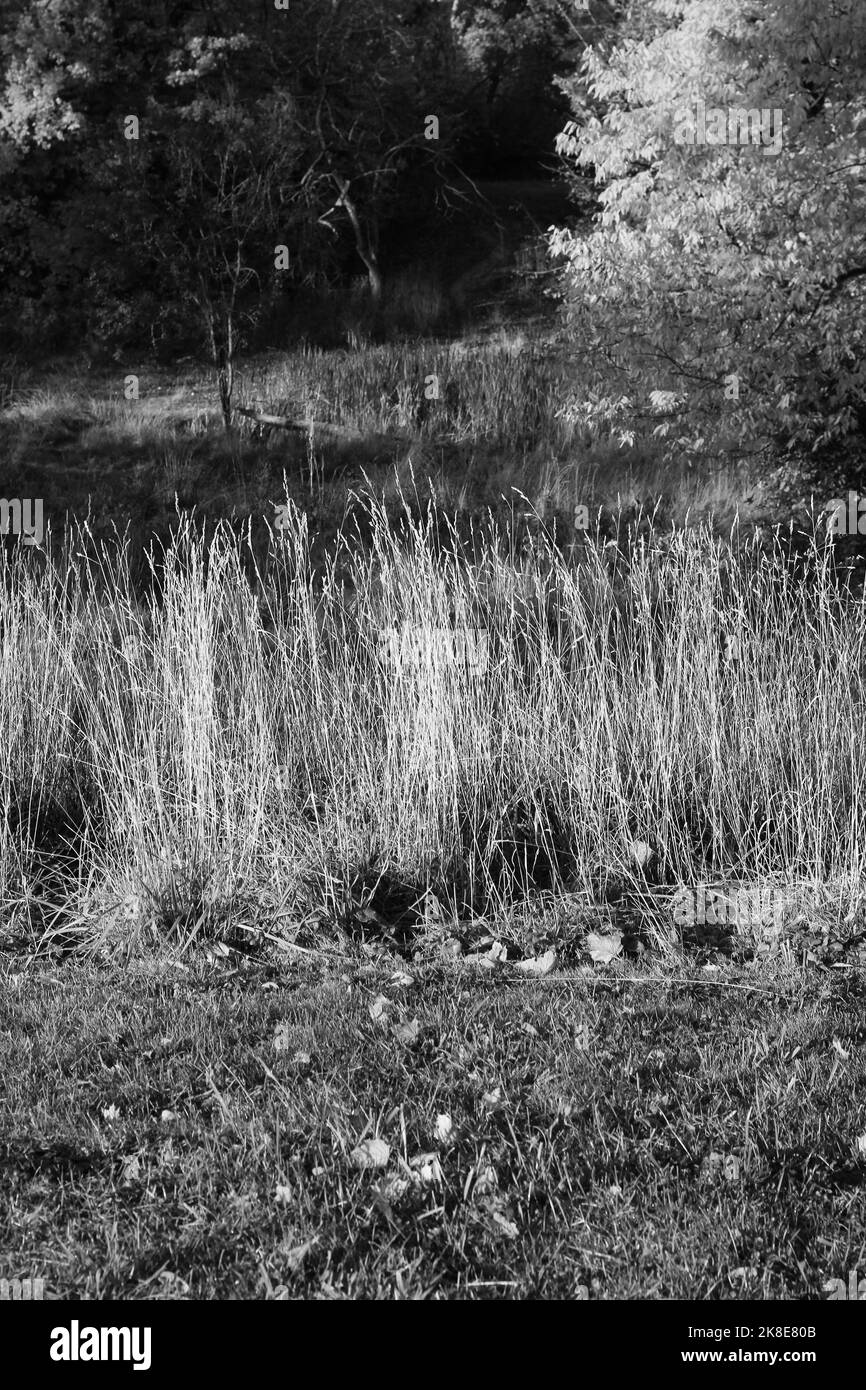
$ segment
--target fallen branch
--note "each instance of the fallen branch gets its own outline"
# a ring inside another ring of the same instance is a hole
[[[236,407],[237,413],[251,419],[256,423],[270,427],[279,428],[305,433],[312,431],[342,437],[349,437],[357,432],[349,428],[322,421],[308,420],[296,420],[286,416],[276,415],[242,407]]]

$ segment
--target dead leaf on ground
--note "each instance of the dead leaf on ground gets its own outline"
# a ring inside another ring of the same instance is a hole
[[[550,949],[539,956],[527,959],[516,963],[515,968],[523,973],[538,977],[548,974],[554,967],[556,963],[556,953],[554,949]]]
[[[390,1208],[391,1204],[401,1199],[412,1185],[409,1178],[397,1174],[393,1174],[385,1178],[376,1189],[374,1195],[374,1200],[378,1200],[379,1204],[384,1203]]]
[[[442,1113],[437,1116],[435,1124],[435,1128],[436,1138],[443,1143],[447,1141],[452,1134],[453,1124],[450,1114]]]
[[[140,1158],[137,1154],[127,1155],[123,1162],[121,1180],[123,1184],[128,1184],[140,1180],[141,1168]]]
[[[463,946],[459,939],[452,937],[448,937],[438,945],[438,954],[441,959],[448,963],[458,960],[463,956],[464,952]]]
[[[498,1176],[494,1167],[488,1163],[482,1163],[476,1172],[472,1188],[473,1199],[487,1196],[496,1191],[498,1184]]]
[[[410,1045],[416,1041],[420,1034],[420,1025],[417,1018],[414,1018],[407,1022],[396,1025],[393,1030],[394,1037],[400,1042],[406,1045]]]
[[[442,1181],[443,1174],[441,1164],[438,1155],[434,1152],[419,1154],[409,1160],[410,1166],[416,1173],[421,1182],[425,1185],[431,1185]]]
[[[486,1092],[482,1096],[482,1103],[487,1110],[494,1111],[502,1108],[508,1103],[504,1100],[501,1086],[497,1086],[491,1090]]]
[[[369,1015],[373,1021],[378,1021],[382,1020],[388,1009],[393,1006],[393,1002],[384,995],[380,993],[369,1007]]]
[[[486,1199],[483,1204],[489,1213],[492,1220],[501,1233],[510,1239],[516,1239],[519,1234],[519,1230],[512,1218],[510,1209],[506,1201],[499,1193],[494,1196]]]
[[[466,963],[484,969],[493,969],[507,961],[508,949],[503,943],[494,940],[486,951],[476,951],[466,956]]]
[[[618,931],[603,936],[596,933],[588,933],[586,939],[586,948],[592,960],[596,963],[608,964],[622,952],[622,934]]]
[[[390,1159],[390,1145],[382,1139],[375,1138],[364,1140],[351,1151],[351,1159],[355,1166],[362,1169],[385,1167]]]

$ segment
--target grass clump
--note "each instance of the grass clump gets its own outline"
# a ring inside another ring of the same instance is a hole
[[[264,547],[222,526],[208,540],[187,520],[164,555],[152,554],[149,592],[135,592],[128,545],[95,545],[82,533],[79,548],[37,556],[5,551],[0,610],[4,648],[0,717],[7,749],[0,856],[5,892],[47,881],[64,856],[66,914],[80,924],[98,901],[108,923],[107,902],[136,902],[149,922],[231,919],[236,902],[330,911],[363,888],[405,905],[432,889],[456,918],[504,910],[530,892],[594,892],[600,882],[683,884],[722,874],[771,882],[857,882],[862,868],[864,801],[859,743],[864,689],[862,600],[846,589],[818,535],[797,556],[782,542],[725,543],[705,528],[664,533],[642,519],[615,538],[583,533],[563,549],[544,529],[518,543],[495,517],[463,531],[434,509],[393,508],[358,496],[326,564],[313,564],[307,518],[289,502]]]

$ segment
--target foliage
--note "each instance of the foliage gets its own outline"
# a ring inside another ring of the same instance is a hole
[[[512,177],[519,172],[529,174],[537,170],[539,155],[550,163],[555,138],[568,108],[554,80],[556,74],[573,72],[585,47],[613,28],[620,7],[609,0],[595,0],[582,6],[575,0],[456,0],[452,7],[453,25],[473,81],[467,95],[472,113],[463,134],[463,146],[473,166]]]
[[[596,47],[586,53],[579,77],[566,84],[575,112],[558,141],[561,153],[578,168],[594,168],[601,208],[590,236],[561,227],[550,242],[565,259],[565,292],[575,344],[585,366],[585,384],[574,415],[629,440],[648,421],[674,452],[705,448],[709,439],[737,452],[781,437],[790,447],[819,446],[851,434],[863,420],[866,391],[864,348],[866,276],[866,11],[858,0],[771,0],[757,7],[752,0],[642,0],[632,5],[623,37],[608,52]],[[777,111],[783,119],[780,146],[739,143],[718,143],[708,114],[706,143],[683,143],[697,101],[710,108]]]
[[[259,313],[278,293],[333,267],[335,242],[345,256],[359,253],[373,279],[380,225],[399,212],[407,188],[448,154],[460,95],[460,63],[442,6],[398,0],[355,0],[323,7],[315,0],[294,0],[289,10],[217,0],[209,8],[145,6],[138,0],[0,0],[0,170],[7,175],[0,201],[0,226],[7,235],[2,260],[7,308],[64,312],[73,333],[93,328],[82,290],[87,277],[98,265],[98,298],[140,301],[192,295],[211,335],[213,305],[225,305],[241,282],[255,283]],[[274,274],[274,245],[288,246],[290,267]],[[425,117],[439,113],[440,140],[425,140]],[[139,119],[138,139],[130,139],[124,124],[132,114]]]

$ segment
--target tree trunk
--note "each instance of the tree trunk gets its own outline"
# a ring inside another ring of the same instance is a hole
[[[361,223],[356,206],[350,195],[348,180],[339,179],[338,184],[340,191],[340,202],[347,212],[353,231],[357,252],[367,271],[373,308],[377,313],[381,303],[383,288],[383,280],[376,250],[372,239],[365,231]]]
[[[218,348],[217,375],[220,403],[223,421],[227,436],[231,437],[232,419],[233,371],[233,359],[231,322],[227,326],[227,335],[225,343]]]
[[[233,303],[215,304],[204,283],[199,301],[207,337],[210,358],[216,377],[221,413],[226,434],[231,442],[232,417],[234,334]]]

